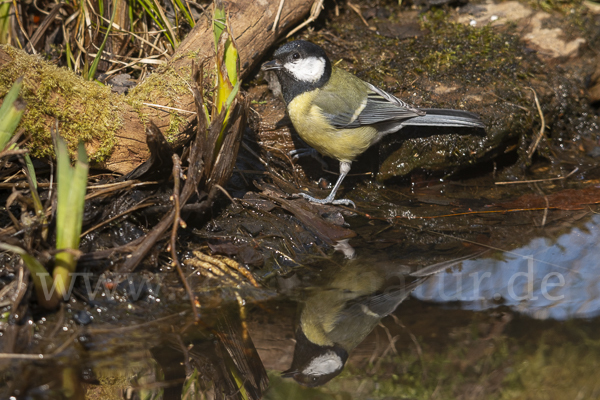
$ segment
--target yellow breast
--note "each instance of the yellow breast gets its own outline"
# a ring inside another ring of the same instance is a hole
[[[313,105],[313,99],[318,93],[319,89],[296,96],[288,105],[288,111],[294,127],[302,139],[321,154],[342,161],[351,162],[375,142],[378,133],[375,128],[368,126],[351,129],[336,129],[329,124],[318,106]]]

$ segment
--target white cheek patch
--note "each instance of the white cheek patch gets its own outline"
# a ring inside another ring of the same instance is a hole
[[[343,367],[343,363],[340,357],[332,351],[326,353],[317,357],[311,361],[307,368],[306,368],[301,372],[306,375],[320,376],[329,374],[337,371]]]
[[[290,74],[296,78],[296,80],[314,83],[322,77],[325,71],[325,66],[326,64],[324,59],[320,57],[310,57],[291,62],[287,62],[284,67]]]

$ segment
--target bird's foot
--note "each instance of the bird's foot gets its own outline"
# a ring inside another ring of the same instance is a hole
[[[293,197],[302,197],[313,203],[325,205],[325,204],[340,205],[353,206],[351,207],[356,208],[355,204],[352,200],[346,199],[339,199],[335,200],[332,196],[328,196],[327,198],[323,199],[318,199],[304,193],[298,193],[293,195]]]
[[[297,149],[289,151],[288,154],[293,159],[291,160],[297,161],[299,158],[309,156],[313,158],[318,161],[321,165],[323,169],[327,169],[328,165],[316,150],[312,148],[300,148],[302,149]]]

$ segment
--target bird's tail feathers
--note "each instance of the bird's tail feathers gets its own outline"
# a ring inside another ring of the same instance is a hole
[[[403,121],[403,125],[408,126],[428,126],[451,127],[474,128],[485,128],[485,126],[477,114],[460,110],[436,109],[420,109],[428,114],[412,118]]]

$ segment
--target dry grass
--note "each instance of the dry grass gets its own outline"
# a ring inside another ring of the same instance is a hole
[[[32,54],[41,54],[53,60],[57,65],[66,67],[88,79],[97,79],[105,83],[114,74],[127,73],[139,79],[144,77],[156,66],[165,62],[173,53],[181,41],[197,21],[207,17],[202,14],[209,8],[209,1],[192,2],[184,0],[137,0],[133,1],[119,0],[108,1],[104,0],[94,1],[89,0],[57,2],[43,0],[36,2],[21,2],[3,3],[0,7],[0,44],[8,44]]]

